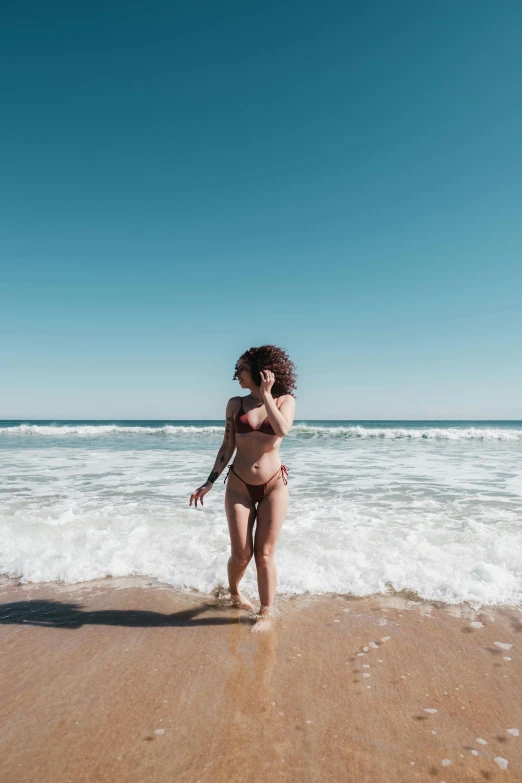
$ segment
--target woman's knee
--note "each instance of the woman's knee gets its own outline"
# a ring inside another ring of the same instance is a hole
[[[239,567],[248,565],[251,559],[253,554],[252,550],[248,549],[243,549],[245,550],[233,551],[231,553],[231,560],[234,565]]]
[[[254,551],[254,555],[257,568],[265,568],[269,567],[272,563],[274,559],[274,547],[263,547]]]

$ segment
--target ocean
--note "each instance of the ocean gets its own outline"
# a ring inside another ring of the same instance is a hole
[[[334,593],[360,596],[406,590],[416,597],[452,604],[466,601],[474,608],[499,604],[522,605],[522,422],[471,421],[307,421],[297,421],[281,445],[280,456],[289,469],[290,507],[280,535],[276,554],[279,594]],[[225,584],[229,543],[224,504],[224,471],[200,508],[189,507],[189,495],[205,481],[213,465],[223,434],[223,421],[0,421],[0,574],[20,578],[23,583],[57,581],[70,584],[112,576],[145,575],[178,589],[206,592]],[[250,564],[242,586],[252,596],[257,596],[254,563]]]

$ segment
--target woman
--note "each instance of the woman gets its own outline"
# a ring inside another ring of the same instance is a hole
[[[290,431],[295,415],[295,367],[282,349],[269,345],[252,348],[241,355],[236,364],[233,379],[237,379],[241,387],[250,391],[249,395],[232,397],[227,404],[224,438],[213,468],[206,482],[191,495],[189,505],[197,505],[210,490],[237,448],[235,460],[230,466],[226,478],[225,504],[231,543],[231,555],[228,562],[228,578],[232,602],[236,607],[253,610],[253,604],[239,592],[239,584],[252,557],[255,558],[259,594],[261,606],[252,630],[257,633],[270,627],[277,576],[274,555],[277,538],[287,511],[289,496],[286,467],[281,464],[278,452],[282,438]],[[257,516],[257,524],[254,534],[254,524]]]

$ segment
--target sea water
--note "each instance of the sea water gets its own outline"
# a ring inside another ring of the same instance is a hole
[[[289,469],[290,506],[277,545],[278,591],[289,594],[332,592],[360,596],[408,589],[422,598],[451,603],[466,601],[476,608],[490,604],[522,605],[522,422],[392,422],[297,421],[281,445],[280,456]],[[0,573],[29,582],[84,582],[109,576],[146,575],[177,588],[207,592],[225,584],[229,541],[224,505],[224,472],[200,507],[189,507],[189,495],[208,478],[220,446],[225,424],[220,421],[30,422],[0,421]],[[251,563],[243,583],[246,592],[256,596],[255,567]]]

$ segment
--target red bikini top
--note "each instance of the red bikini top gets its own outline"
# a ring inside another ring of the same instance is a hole
[[[267,416],[258,429],[254,429],[249,423],[247,415],[244,411],[243,406],[243,397],[241,397],[241,406],[234,422],[234,431],[238,433],[261,432],[265,434],[275,435],[276,434],[273,429]]]

